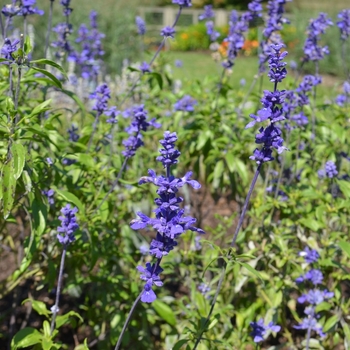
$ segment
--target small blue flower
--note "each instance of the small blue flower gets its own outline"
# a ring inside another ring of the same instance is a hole
[[[74,232],[79,228],[79,226],[76,221],[76,217],[75,215],[78,211],[77,207],[71,208],[70,204],[67,204],[61,211],[62,215],[64,216],[59,216],[59,220],[61,221],[61,226],[58,227],[57,230],[60,234],[56,235],[60,243],[64,245],[67,245],[74,242],[75,240]]]
[[[175,33],[175,29],[169,26],[167,26],[163,28],[160,33],[161,36],[174,38]]]
[[[174,110],[177,111],[182,111],[193,112],[194,110],[194,106],[198,104],[198,102],[190,96],[189,95],[185,95],[182,99],[178,100],[174,105]]]
[[[269,329],[273,332],[279,332],[281,328],[280,326],[275,324],[271,322],[267,325],[264,324],[264,321],[262,317],[261,319],[256,322],[251,322],[250,325],[253,329],[253,330],[250,334],[253,338],[254,342],[256,343],[260,342],[264,340],[264,336]]]
[[[317,262],[317,261],[320,257],[317,251],[313,249],[308,248],[310,247],[305,247],[305,249],[297,254],[300,256],[304,258],[307,263],[312,263]]]
[[[139,16],[138,15],[135,19],[135,20],[137,27],[139,36],[140,35],[144,35],[146,32],[146,25],[144,20]]]

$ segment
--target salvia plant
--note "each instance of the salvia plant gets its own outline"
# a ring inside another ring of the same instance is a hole
[[[349,127],[350,83],[349,68],[350,8],[338,9],[337,14],[313,13],[305,24],[297,12],[291,17],[287,11],[297,6],[288,0],[251,1],[244,11],[227,11],[227,26],[219,29],[217,18],[223,15],[211,3],[193,10],[191,0],[173,0],[167,4],[174,9],[173,23],[153,27],[148,18],[127,5],[116,16],[111,6],[96,8],[89,13],[74,0],[11,0],[1,5],[0,24],[0,166],[0,248],[2,261],[0,291],[0,349],[75,349],[171,349],[175,350],[268,349],[350,349],[349,283],[350,243],[350,164]],[[202,62],[189,62],[186,55],[172,52],[173,42],[200,40],[201,33],[186,31],[180,24],[193,12],[203,22],[195,27],[200,29],[219,70],[203,69]],[[110,57],[120,57],[129,57],[118,74],[110,70]],[[324,63],[337,61],[337,77],[325,76]],[[244,57],[252,37],[256,50],[251,58]],[[120,49],[126,41],[133,42],[133,50],[126,54]],[[201,78],[191,79],[192,70],[199,69]]]

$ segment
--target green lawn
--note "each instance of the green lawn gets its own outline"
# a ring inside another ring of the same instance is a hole
[[[215,78],[219,79],[223,69],[220,63],[216,63],[212,58],[210,52],[180,52],[169,51],[161,53],[159,59],[164,60],[172,66],[173,75],[175,79],[181,79],[184,83],[192,81],[197,79],[202,80],[206,78]],[[236,63],[232,70],[232,73],[230,77],[230,85],[234,88],[239,88],[241,79],[246,79],[246,84],[244,88],[248,91],[249,87],[257,73],[258,67],[258,61],[257,57],[251,56],[246,57],[242,56],[237,58]],[[324,76],[322,86],[318,87],[318,94],[325,96],[333,96],[336,92],[336,88],[340,86],[341,81],[329,76]],[[280,89],[288,89],[289,85],[293,83],[295,77],[289,69],[288,78],[281,84]],[[262,88],[265,89],[271,90],[272,86],[265,74],[262,81]],[[175,60],[181,60],[183,63],[183,67],[179,68],[175,66]],[[255,86],[254,92],[258,92],[260,89],[260,80]]]

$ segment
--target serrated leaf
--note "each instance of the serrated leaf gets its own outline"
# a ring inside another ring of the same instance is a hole
[[[3,205],[3,211],[4,219],[7,219],[10,214],[14,201],[16,185],[16,179],[14,175],[15,170],[14,165],[14,160],[12,157],[5,165],[3,169],[2,178]]]
[[[11,350],[15,350],[19,348],[23,348],[31,346],[40,343],[42,338],[42,334],[37,330],[33,328],[29,327],[26,327],[17,332],[11,342]]]
[[[350,243],[345,241],[340,241],[338,244],[339,246],[348,256],[350,259]]]
[[[81,201],[73,194],[67,191],[63,190],[55,189],[56,193],[60,196],[65,200],[69,202],[74,204],[79,210],[82,213],[84,213],[84,207]]]
[[[175,326],[176,322],[176,320],[175,315],[173,311],[168,305],[163,302],[159,300],[155,300],[153,303],[153,306],[158,315],[169,324],[172,326]]]
[[[25,161],[25,149],[22,144],[18,143],[14,143],[11,148],[11,150],[14,162],[14,176],[16,180],[21,176],[24,167]]]
[[[49,78],[51,79],[51,81],[53,84],[54,85],[60,89],[62,89],[62,84],[53,74],[48,71],[47,70],[36,67],[31,67],[31,69],[35,69],[34,70],[39,72],[43,74]]]

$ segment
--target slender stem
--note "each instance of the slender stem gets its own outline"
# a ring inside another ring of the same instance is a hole
[[[117,350],[120,348],[122,341],[123,336],[125,332],[130,321],[134,311],[141,298],[143,292],[142,290],[134,302],[131,309],[129,314],[125,322],[117,343],[115,347],[115,350]]]
[[[10,23],[10,18],[12,17],[7,17],[5,23],[3,34],[4,35],[4,39],[6,38],[7,34],[7,30]]]
[[[249,203],[251,195],[255,186],[257,180],[260,173],[260,170],[263,163],[260,163],[258,166],[248,192],[243,208],[241,215],[234,234],[230,247],[234,247],[235,244],[238,236],[238,234],[242,226],[244,219]]]
[[[12,99],[14,102],[14,98],[13,83],[13,68],[11,64],[9,67],[9,90],[10,90],[9,92]]]
[[[96,115],[93,125],[93,129],[88,143],[87,149],[87,153],[89,152],[93,139],[94,136],[96,132],[98,121],[99,123],[99,118],[101,114],[100,112],[97,112]]]
[[[220,94],[222,87],[223,80],[225,75],[226,68],[225,67],[222,71],[219,82],[218,87],[217,94],[216,92],[215,102],[212,111],[211,116],[212,118],[212,114],[216,111]]]
[[[227,256],[229,257],[236,242],[238,234],[243,223],[244,218],[247,210],[251,195],[255,186],[258,176],[259,176],[261,167],[263,163],[260,163],[258,166],[245,201],[241,215],[233,237]],[[219,281],[218,284],[217,289],[212,302],[211,307],[203,327],[200,331],[195,344],[193,350],[195,350],[199,344],[210,320],[211,315],[214,309],[215,304],[225,277],[227,264],[224,259]]]
[[[130,157],[125,157],[124,161],[120,170],[119,171],[117,176],[112,185],[110,189],[102,200],[101,202],[94,211],[93,213],[95,213],[100,209],[103,204],[107,199],[110,194],[111,194],[118,183],[121,177],[121,176],[125,169],[127,162]]]
[[[136,87],[138,83],[141,79],[142,75],[140,75],[133,83],[131,88],[127,94],[124,98],[119,105],[121,106],[125,103],[132,93]],[[161,43],[156,52],[152,58],[149,64],[150,67],[158,56],[165,44],[166,40],[166,38],[164,37]],[[173,29],[176,25],[180,17],[182,10],[182,6],[179,6],[179,10],[177,14],[174,22],[172,26]]]
[[[193,348],[193,350],[197,349],[197,347],[199,344],[202,338],[202,336],[206,329],[210,320],[210,318],[214,309],[215,304],[221,289],[224,279],[226,272],[227,263],[224,261],[217,289],[212,302],[211,305],[208,315],[204,324],[200,331],[195,344]]]
[[[22,70],[20,66],[18,66],[18,75],[16,89],[15,99],[14,103],[16,112],[15,124],[16,126],[19,120],[19,114],[17,110],[18,108],[19,97],[20,89],[20,84],[22,72]]]
[[[2,35],[3,41],[5,40],[5,30],[2,18],[2,14],[0,12],[0,27]]]
[[[241,115],[248,98],[253,90],[256,84],[259,77],[259,74],[256,74],[250,86],[248,91],[244,97],[240,107],[239,111],[240,117]]]
[[[23,17],[24,23],[24,27],[23,34],[24,38],[26,37],[27,33],[27,16],[25,16]]]
[[[51,336],[53,332],[55,327],[55,322],[57,314],[59,310],[58,306],[59,304],[59,300],[61,289],[62,282],[63,278],[63,274],[65,259],[66,254],[67,250],[67,245],[64,245],[61,260],[57,286],[56,297],[55,303],[53,307],[53,313],[51,323],[50,334]]]
[[[47,57],[47,53],[49,45],[50,36],[52,28],[52,22],[53,10],[53,6],[54,0],[50,0],[50,6],[49,13],[48,26],[46,35],[45,44],[44,56],[45,58]]]

